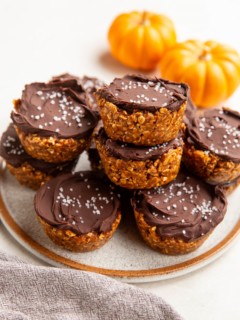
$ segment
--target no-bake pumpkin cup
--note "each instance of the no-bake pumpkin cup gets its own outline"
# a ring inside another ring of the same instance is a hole
[[[149,190],[140,190],[136,192],[132,200],[136,222],[140,233],[147,245],[163,254],[174,255],[185,254],[193,251],[200,247],[217,226],[223,219],[226,213],[227,203],[225,193],[219,186],[212,186],[200,180],[196,177],[181,170],[176,179],[167,185]]]
[[[96,146],[101,159],[101,163],[104,170],[109,179],[115,184],[124,188],[131,189],[148,189],[165,184],[173,180],[177,175],[179,171],[183,148],[182,132],[180,131],[177,137],[171,141],[158,145],[150,147],[136,146],[131,144],[127,144],[110,139],[103,128],[101,128],[94,138],[95,138]]]
[[[49,180],[53,177],[61,173],[71,172],[75,168],[78,158],[71,161],[56,164],[54,163],[48,163],[42,160],[35,159],[26,153],[19,139],[13,124],[10,124],[7,129],[3,134],[1,138],[0,145],[0,156],[6,161],[6,165],[8,169],[15,177],[19,183],[32,189],[36,190],[45,182]]]
[[[121,219],[120,202],[112,187],[104,180],[94,172],[84,171],[71,174],[64,174],[52,179],[46,183],[37,191],[34,202],[36,214],[44,230],[50,239],[56,244],[67,250],[79,252],[85,252],[97,249],[104,245],[113,235],[119,224]]]
[[[238,112],[225,108],[217,108],[208,110],[201,114],[192,118],[191,119],[187,126],[183,156],[183,160],[186,166],[193,172],[206,181],[211,184],[227,184],[239,178],[240,176],[240,115]]]
[[[92,132],[97,123],[97,116],[85,105],[85,101],[81,100],[82,92],[82,88],[78,85],[76,80],[67,81],[59,81],[55,83],[34,83],[25,86],[21,100],[15,100],[15,109],[11,115],[14,124],[20,140],[26,152],[34,158],[43,160],[47,162],[58,163],[72,160],[75,158],[87,148],[90,142]]]
[[[146,78],[142,76],[134,76],[128,75],[122,78],[117,78],[109,85],[97,90],[96,95],[99,107],[99,111],[107,134],[111,139],[142,146],[151,146],[170,141],[176,137],[181,127],[189,93],[189,89],[187,85],[182,83],[176,83],[161,79],[155,78]]]

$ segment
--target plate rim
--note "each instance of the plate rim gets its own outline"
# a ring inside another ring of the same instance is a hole
[[[172,276],[176,273],[195,267],[201,263],[211,262],[213,259],[209,258],[216,258],[230,245],[240,232],[240,217],[230,231],[226,235],[223,239],[210,249],[201,254],[186,261],[174,264],[174,265],[151,269],[133,270],[128,270],[110,269],[99,267],[90,266],[85,264],[74,261],[68,258],[63,257],[40,244],[29,236],[16,222],[9,212],[3,198],[0,190],[0,216],[4,225],[12,235],[23,246],[22,242],[26,245],[25,249],[28,249],[32,254],[37,252],[39,257],[43,259],[43,257],[51,261],[74,269],[98,273],[104,275],[121,278],[144,278],[158,276],[164,276],[171,274]]]

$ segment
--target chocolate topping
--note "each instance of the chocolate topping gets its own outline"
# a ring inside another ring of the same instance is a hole
[[[61,74],[57,76],[53,76],[51,80],[50,79],[50,83],[54,83],[63,82],[67,80],[75,80],[79,86],[81,86],[80,79],[78,76],[72,75],[68,73],[63,73],[65,74]],[[83,91],[83,88],[80,89]]]
[[[99,79],[98,78],[85,76],[81,78],[67,73],[60,75],[52,78],[52,82],[55,82],[67,80],[76,80],[78,84],[82,89],[83,93],[83,98],[86,102],[86,103],[90,108],[91,110],[95,112],[99,115],[99,110],[97,102],[94,94],[97,90],[105,85],[105,83]]]
[[[87,104],[90,108],[91,110],[95,112],[98,118],[100,119],[99,109],[95,94],[98,89],[105,85],[105,84],[98,79],[94,78],[83,77],[81,80],[82,84],[83,87],[86,93],[86,98]]]
[[[188,137],[187,142],[195,144],[196,147],[206,151],[211,152],[227,160],[230,160],[234,162],[240,162],[240,113],[226,108],[220,109],[214,109],[205,111],[202,115],[193,117],[188,125]]]
[[[95,231],[98,232],[106,232],[110,230],[117,216],[120,204],[119,200],[112,190],[96,173],[88,171],[70,174],[61,175],[45,183],[37,192],[34,201],[36,213],[49,224],[60,229],[71,230],[79,235]]]
[[[119,107],[128,111],[133,111],[133,109],[140,110],[145,110],[153,112],[158,110],[161,108],[166,108],[172,111],[178,110],[183,103],[187,101],[189,88],[186,84],[171,82],[167,80],[156,78],[147,78],[139,75],[128,75],[122,78],[115,78],[109,86],[105,86],[97,91],[97,94],[101,97],[111,102]]]
[[[49,175],[54,176],[58,174],[63,171],[66,172],[71,171],[74,167],[76,163],[76,160],[62,163],[58,165],[53,163],[48,163],[44,161],[33,158],[27,154],[21,144],[14,127],[13,124],[10,124],[6,131],[2,135],[0,143],[0,154],[6,161],[9,164],[13,167],[16,168],[20,167],[22,164],[27,163],[33,167],[33,168]]]
[[[48,84],[42,83],[33,83],[29,85],[26,85],[22,95],[22,99],[17,101],[15,107],[15,112],[12,112],[12,118],[15,125],[22,131],[28,134],[36,133],[40,136],[54,136],[58,138],[80,138],[90,135],[98,121],[95,115],[84,103],[83,92],[76,80],[59,80]]]
[[[101,144],[104,144],[106,149],[111,156],[122,159],[127,160],[131,160],[144,161],[148,159],[153,160],[160,158],[163,154],[167,152],[171,149],[174,149],[178,147],[183,145],[183,141],[182,136],[180,131],[179,135],[176,138],[168,142],[158,145],[147,147],[143,146],[138,146],[130,144],[127,144],[110,139],[106,134],[104,128],[101,128],[95,138],[100,140]]]
[[[156,226],[156,230],[159,235],[165,237],[170,237],[181,238],[188,242],[193,241],[209,233],[223,220],[227,206],[227,201],[223,190],[219,187],[213,187],[191,175],[181,171],[176,179],[167,185],[149,190],[141,190],[136,193],[132,201],[134,208],[139,212],[143,214],[147,223],[151,225]]]
[[[183,119],[183,121],[187,126],[191,120],[195,117],[197,112],[197,108],[193,103],[190,97],[188,97],[187,105],[186,108],[185,113]]]
[[[67,73],[63,74],[60,74],[62,75],[52,77],[52,79],[47,83],[52,84],[65,88],[64,87],[68,88],[68,87],[72,88],[72,89],[74,93],[78,98],[81,103],[86,104],[86,98],[84,89],[81,84],[80,82],[80,78],[79,78],[76,76],[71,75]]]

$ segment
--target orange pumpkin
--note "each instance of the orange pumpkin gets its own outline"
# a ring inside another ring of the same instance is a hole
[[[164,52],[176,43],[176,33],[172,22],[167,16],[146,12],[138,12],[134,11],[134,12],[127,13],[117,16],[110,27],[108,34],[108,38],[110,45],[110,49],[113,56],[122,63],[132,68],[144,70],[150,70],[156,67]]]
[[[184,82],[190,85],[191,92],[191,96],[196,105],[205,108],[218,105],[229,97],[233,93],[240,83],[240,55],[231,47],[212,41],[203,42],[195,40],[190,40],[177,44],[163,55],[160,66],[161,76],[167,79],[179,82]]]

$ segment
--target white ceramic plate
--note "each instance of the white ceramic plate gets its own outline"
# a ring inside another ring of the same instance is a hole
[[[20,185],[13,176],[6,171],[2,169],[1,175],[0,196],[0,213],[2,221],[7,229],[20,244],[35,255],[45,261],[55,266],[62,266],[95,272],[111,276],[127,282],[147,282],[166,279],[182,275],[191,272],[204,266],[223,254],[239,233],[240,229],[240,204],[239,200],[240,194],[240,187],[236,190],[228,197],[229,203],[228,210],[223,222],[218,226],[204,244],[198,249],[192,253],[180,256],[169,256],[160,254],[147,247],[140,237],[135,224],[133,217],[123,219],[118,229],[111,240],[101,248],[95,251],[87,253],[73,253],[65,250],[53,244],[45,234],[38,222],[35,215],[33,205],[33,199],[35,192]],[[78,165],[78,170],[85,170],[89,169],[89,164],[85,154],[83,154]]]

